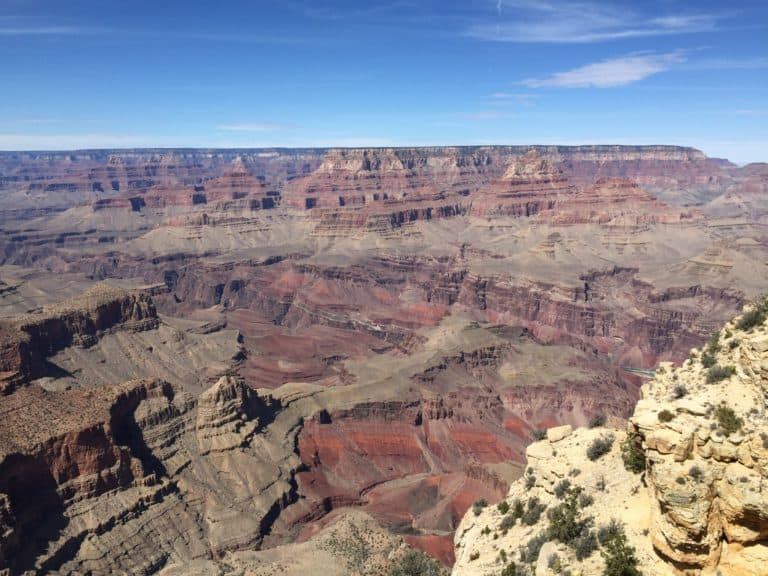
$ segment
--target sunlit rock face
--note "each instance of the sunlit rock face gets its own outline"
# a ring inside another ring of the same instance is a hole
[[[304,540],[306,554],[318,552],[314,538],[338,520],[345,527],[373,524],[450,564],[454,558],[454,531],[475,499],[499,500],[524,470],[527,447],[537,430],[562,425],[583,426],[598,412],[619,418],[631,415],[645,377],[661,360],[678,362],[766,287],[765,166],[738,167],[680,147],[534,147],[522,146],[308,150],[183,150],[0,154],[0,374],[8,429],[41,429],[46,417],[65,422],[13,453],[26,462],[5,486],[2,520],[14,534],[3,546],[4,562],[19,569],[150,572],[170,567],[183,573],[195,563],[215,568],[221,557],[261,548],[278,558],[279,545]],[[43,534],[36,527],[41,508],[18,492],[24,475],[60,513],[54,530]],[[118,404],[122,425],[112,427]],[[679,527],[659,531],[674,538]]]
[[[455,576],[484,574],[501,564],[516,562],[522,570],[535,566],[537,572],[550,569],[548,558],[556,553],[564,565],[590,575],[604,572],[606,555],[597,549],[582,559],[575,553],[579,548],[552,537],[551,514],[564,502],[565,487],[578,487],[583,503],[581,513],[596,529],[619,520],[644,574],[707,574],[740,575],[768,573],[765,562],[768,557],[768,496],[764,488],[768,475],[768,417],[765,412],[768,388],[768,321],[751,308],[728,324],[700,350],[695,349],[681,367],[662,362],[654,379],[641,387],[641,397],[625,429],[550,427],[546,439],[530,445],[527,450],[527,473],[512,485],[504,502],[511,506],[537,498],[543,507],[541,519],[534,523],[516,522],[506,531],[502,526],[506,513],[495,506],[467,513],[457,529]],[[625,469],[626,450],[630,444],[636,447],[639,466],[635,471]],[[608,451],[596,459],[589,456],[597,441],[612,439]],[[524,557],[531,541],[541,534],[545,541],[535,557]],[[768,309],[768,300],[760,308]]]

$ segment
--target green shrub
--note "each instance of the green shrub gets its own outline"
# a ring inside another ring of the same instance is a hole
[[[472,552],[469,557],[469,561],[474,561],[480,558],[480,552],[478,551],[474,551],[476,552]]]
[[[563,479],[556,485],[554,489],[554,493],[558,499],[562,500],[568,491],[571,486],[571,482],[567,479]]]
[[[527,525],[532,526],[538,523],[539,520],[546,507],[537,497],[531,497],[528,501],[527,508],[521,518],[522,522]]]
[[[547,562],[547,567],[555,574],[560,574],[563,569],[562,563],[559,557],[555,552],[548,557]]]
[[[592,555],[597,548],[597,540],[594,531],[585,526],[577,537],[571,544],[577,559],[582,561]]]
[[[743,314],[736,327],[744,331],[749,330],[754,327],[763,324],[768,316],[768,299],[756,304],[751,310]]]
[[[444,573],[439,564],[434,560],[424,553],[418,550],[410,549],[392,566],[388,572],[389,576],[439,576]]]
[[[579,495],[579,504],[581,508],[585,508],[592,505],[594,502],[594,497],[589,494],[583,493]]]
[[[517,571],[515,562],[511,562],[505,566],[501,573],[501,576],[518,576],[518,572]]]
[[[523,562],[529,563],[533,563],[537,561],[542,546],[547,542],[547,535],[543,532],[530,539],[526,544],[526,545],[520,548],[520,557]]]
[[[675,415],[671,411],[664,409],[658,413],[658,420],[661,422],[669,422],[674,419]]]
[[[523,503],[520,499],[516,499],[513,501],[512,512],[512,516],[516,519],[522,518],[524,511],[524,507]]]
[[[499,512],[503,515],[507,514],[510,508],[510,506],[506,500],[502,500],[497,504],[497,508]]]
[[[546,438],[546,430],[540,429],[536,429],[532,431],[532,437],[534,441],[540,441]]]
[[[472,509],[475,516],[479,516],[482,510],[488,506],[488,502],[484,498],[480,498],[473,504]]]
[[[499,527],[502,531],[506,531],[510,529],[515,525],[517,519],[514,515],[508,514],[503,517]]]
[[[587,450],[587,456],[591,461],[595,461],[610,451],[614,441],[614,436],[610,434],[593,440]]]
[[[640,473],[645,470],[646,464],[645,455],[642,449],[641,439],[638,433],[629,434],[621,446],[621,454],[625,469],[634,473]]]
[[[552,508],[546,513],[549,520],[549,524],[547,528],[547,536],[552,540],[556,540],[565,544],[569,544],[575,540],[581,533],[587,523],[582,517],[581,509],[578,499],[582,489],[576,487],[571,488],[567,488],[564,497],[563,502]]]
[[[607,542],[623,532],[623,527],[620,522],[613,518],[608,524],[602,525],[599,528],[597,532],[597,537],[601,546],[605,546]]]
[[[719,341],[720,337],[720,333],[717,332],[712,333],[708,342],[708,349],[711,354],[714,354],[721,350],[721,346]]]
[[[536,481],[536,477],[532,474],[527,474],[526,476],[526,480],[525,484],[527,489],[529,489],[529,490],[535,486]]]
[[[606,422],[606,417],[603,413],[595,415],[590,421],[589,424],[589,428],[594,428],[604,426]]]
[[[710,368],[707,375],[707,382],[711,384],[721,381],[730,377],[736,374],[736,368],[733,366],[724,366],[715,365]]]
[[[605,562],[605,568],[602,576],[643,576],[637,567],[638,561],[635,555],[635,549],[627,543],[626,537],[623,527],[620,527],[620,531],[613,533],[606,539],[601,552]]]
[[[703,368],[710,368],[716,364],[716,358],[707,351],[702,354],[701,361]]]
[[[727,436],[740,430],[743,424],[743,420],[735,414],[735,412],[731,408],[724,404],[720,404],[715,410],[715,416],[720,427]]]
[[[675,399],[679,399],[684,397],[686,396],[688,392],[686,387],[682,384],[678,384],[674,387],[673,392],[673,396]]]

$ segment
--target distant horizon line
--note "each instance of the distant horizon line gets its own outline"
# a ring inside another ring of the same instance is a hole
[[[694,146],[671,144],[618,144],[606,143],[604,144],[456,144],[400,145],[344,146],[331,145],[323,146],[148,146],[114,147],[54,148],[48,149],[40,148],[0,149],[0,153],[4,154],[13,153],[63,153],[113,151],[152,151],[165,150],[204,151],[224,151],[257,150],[271,151],[290,150],[377,150],[400,149],[483,148],[622,148],[661,148],[696,151],[704,154],[703,150]]]
[[[274,152],[326,152],[334,150],[410,150],[465,149],[516,149],[541,150],[545,149],[566,150],[581,149],[604,150],[660,149],[695,152],[708,159],[726,161],[737,166],[745,166],[749,164],[760,164],[768,162],[762,160],[747,162],[734,161],[725,157],[709,156],[701,149],[694,146],[673,144],[607,144],[475,144],[364,146],[249,146],[239,147],[174,146],[110,147],[43,149],[0,149],[0,155],[25,154],[46,154],[57,155],[91,153],[154,153],[175,151],[180,152],[251,152],[258,151],[267,153]]]

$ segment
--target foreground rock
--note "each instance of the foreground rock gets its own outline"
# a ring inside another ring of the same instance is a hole
[[[513,563],[518,573],[550,574],[568,570],[573,574],[604,574],[611,532],[622,531],[633,550],[634,564],[645,574],[713,574],[740,576],[768,573],[768,419],[765,412],[768,393],[768,301],[731,322],[679,368],[667,362],[658,368],[656,378],[642,387],[641,398],[625,431],[600,428],[570,430],[564,427],[549,430],[546,438],[527,447],[528,467],[524,477],[512,485],[507,498],[497,507],[477,505],[464,518],[456,533],[456,558],[453,576],[497,574]],[[573,516],[563,515],[571,498]]]

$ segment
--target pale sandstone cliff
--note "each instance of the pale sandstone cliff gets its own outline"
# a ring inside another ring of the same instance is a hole
[[[637,566],[645,575],[710,575],[734,576],[768,574],[768,417],[765,410],[768,393],[768,322],[763,314],[761,324],[746,328],[743,317],[732,320],[702,351],[695,350],[680,368],[666,362],[658,368],[655,379],[642,386],[641,398],[625,431],[600,428],[571,430],[569,426],[550,429],[546,438],[527,447],[528,469],[524,477],[512,485],[506,501],[512,510],[505,515],[497,506],[477,507],[477,515],[470,509],[457,530],[455,576],[500,574],[511,563],[516,563],[516,574],[534,573],[538,576],[557,573],[588,574],[605,574],[605,549],[599,545],[587,558],[576,558],[577,544],[564,544],[552,536],[550,513],[565,501],[563,481],[581,489],[579,516],[595,534],[614,519],[623,524],[629,544],[634,547]],[[507,530],[501,525],[506,516],[513,515],[518,500],[526,511],[538,498],[542,514],[537,522],[507,519]],[[633,473],[625,468],[622,456],[634,441],[639,448],[638,459],[645,462],[645,472]],[[614,438],[609,452],[593,461],[587,455],[596,439]]]

